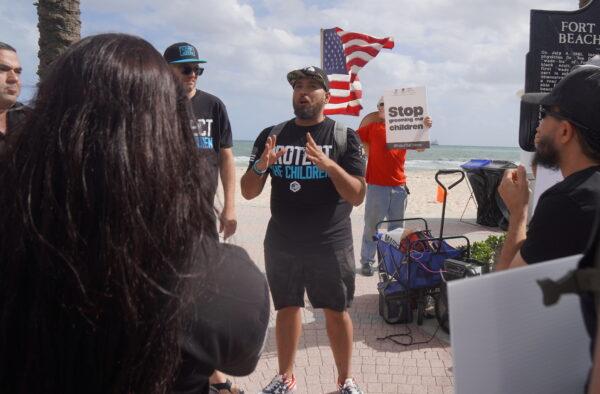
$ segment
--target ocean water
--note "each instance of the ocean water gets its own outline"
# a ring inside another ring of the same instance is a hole
[[[518,163],[520,159],[520,149],[516,147],[488,147],[466,146],[435,145],[423,152],[409,151],[407,155],[406,164],[406,169],[448,169],[457,168],[462,164],[472,159],[506,160]],[[241,167],[247,167],[253,144],[253,141],[235,140],[233,149],[235,157],[236,166]]]

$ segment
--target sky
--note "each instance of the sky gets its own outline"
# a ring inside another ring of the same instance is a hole
[[[185,41],[197,46],[201,57],[208,60],[204,74],[199,78],[198,87],[218,96],[227,106],[235,140],[254,140],[263,128],[293,117],[290,87],[285,77],[288,71],[310,65],[320,65],[320,29],[336,27],[380,37],[394,36],[395,49],[383,51],[360,71],[363,93],[363,110],[360,117],[340,116],[333,117],[355,129],[362,117],[372,111],[384,90],[415,86],[426,86],[428,112],[434,123],[430,137],[443,145],[518,146],[519,101],[518,92],[524,88],[525,58],[529,44],[530,9],[576,10],[579,0],[505,0],[493,2],[482,0],[372,0],[320,0],[81,0],[82,36],[110,32],[120,32],[138,35],[152,43],[161,53],[172,43]],[[24,69],[22,101],[29,101],[35,95],[38,44],[37,15],[33,0],[0,0],[0,39],[16,48]]]

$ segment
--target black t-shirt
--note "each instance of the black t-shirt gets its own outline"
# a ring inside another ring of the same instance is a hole
[[[232,245],[222,245],[224,249],[221,262],[210,284],[211,291],[190,308],[188,317],[189,323],[181,337],[182,361],[179,373],[175,381],[173,392],[177,394],[195,394],[208,393],[208,379],[215,369],[234,376],[248,375],[253,372],[258,362],[264,345],[269,319],[270,302],[268,287],[264,276],[253,263],[243,249]]]
[[[597,306],[596,301],[599,297],[590,292],[585,292],[580,294],[580,302],[585,325],[591,339],[590,350],[593,358],[595,343],[597,328]],[[600,213],[596,219],[594,231],[591,234],[590,243],[584,256],[579,263],[579,269],[591,268],[600,269],[600,265],[598,261],[600,258]]]
[[[0,158],[4,156],[9,150],[13,148],[17,141],[20,133],[20,127],[24,120],[29,109],[29,108],[18,102],[17,102],[7,111],[7,127],[6,134],[0,133]]]
[[[600,211],[600,166],[595,166],[572,174],[546,191],[541,195],[528,229],[526,239],[521,249],[521,254],[524,260],[531,264],[585,252],[588,243],[590,234],[593,228],[596,216]]]
[[[349,216],[353,206],[341,198],[326,172],[320,170],[305,157],[306,133],[310,132],[317,145],[321,146],[324,152],[334,159],[350,175],[364,177],[365,165],[361,155],[361,145],[357,134],[351,129],[347,129],[347,147],[343,156],[339,157],[334,138],[334,120],[327,118],[323,122],[312,126],[298,126],[293,119],[287,123],[277,138],[277,149],[285,147],[288,151],[268,170],[271,177],[271,219],[268,225],[265,242],[278,248],[297,249],[332,247],[343,247],[352,244],[351,224]],[[273,127],[269,127],[261,132],[255,142],[249,164],[250,168],[262,154],[266,140]]]
[[[197,89],[196,94],[192,97],[190,109],[192,120],[192,129],[197,146],[201,149],[213,149],[218,156],[220,149],[232,147],[232,134],[231,127],[225,105],[219,98],[215,96]]]

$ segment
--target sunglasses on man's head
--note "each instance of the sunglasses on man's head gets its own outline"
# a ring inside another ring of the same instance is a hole
[[[180,70],[183,75],[190,75],[193,73],[197,76],[201,76],[204,70],[204,69],[198,66],[193,66],[195,67],[189,66],[185,66],[180,69]]]

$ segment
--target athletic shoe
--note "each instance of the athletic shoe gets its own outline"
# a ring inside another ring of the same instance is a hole
[[[296,391],[296,386],[297,384],[295,376],[293,375],[289,378],[285,375],[276,375],[270,383],[257,394],[283,394],[292,393]]]
[[[225,383],[221,383],[211,384],[209,387],[209,394],[219,394],[221,390],[226,390],[230,393],[233,393],[233,383],[228,379],[227,378]],[[237,388],[236,392],[239,394],[245,394],[244,390]]]
[[[373,266],[373,263],[362,263],[361,272],[362,275],[365,276],[373,276],[375,269]]]
[[[346,378],[344,385],[339,387],[339,394],[364,394],[363,392],[352,378],[348,378],[347,380]]]

